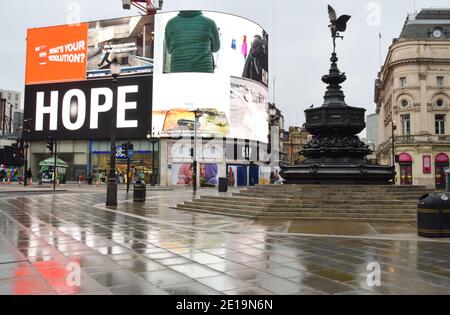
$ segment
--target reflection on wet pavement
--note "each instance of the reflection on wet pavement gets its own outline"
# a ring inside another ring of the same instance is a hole
[[[450,242],[442,240],[428,241],[417,237],[413,226],[407,224],[307,222],[279,220],[255,221],[248,219],[174,210],[170,207],[193,197],[188,190],[152,192],[146,204],[132,204],[123,193],[117,210],[103,207],[105,195],[100,193],[85,193],[18,197],[0,200],[0,294],[184,294],[188,295],[227,294],[231,295],[294,294],[450,294]],[[381,268],[381,287],[370,287],[367,282],[367,264],[377,261]],[[72,261],[81,267],[81,286],[75,286],[70,281],[73,269],[67,267]],[[203,190],[198,194],[219,194],[213,190]]]

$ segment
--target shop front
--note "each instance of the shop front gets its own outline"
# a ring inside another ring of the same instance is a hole
[[[242,187],[251,186],[266,182],[265,178],[269,176],[264,173],[269,173],[266,164],[268,160],[267,147],[258,143],[257,141],[252,141],[237,139],[225,139],[221,138],[211,139],[203,139],[197,141],[198,183],[199,187],[217,187],[218,183],[220,177],[228,177],[229,181],[229,187]],[[161,180],[160,184],[163,186],[192,186],[194,178],[194,165],[192,156],[194,140],[188,138],[178,139],[165,138],[161,138]]]
[[[157,177],[158,171],[158,160],[155,155],[155,170],[152,169],[153,159],[153,155],[151,151],[137,151],[130,155],[130,176],[132,180],[139,179],[143,180],[147,183],[150,183],[153,172]],[[95,180],[101,183],[106,183],[110,165],[110,156],[109,151],[94,151],[92,154],[92,174]],[[126,183],[127,179],[127,170],[128,162],[126,158],[116,158],[116,168],[118,180],[119,183]]]
[[[436,189],[445,189],[446,187],[446,180],[445,171],[449,166],[449,158],[447,154],[443,153],[440,153],[436,155],[435,160],[435,181]]]
[[[412,175],[413,169],[413,160],[410,154],[406,153],[402,153],[399,155],[400,175],[400,184],[403,185],[412,185],[413,183],[413,173]]]

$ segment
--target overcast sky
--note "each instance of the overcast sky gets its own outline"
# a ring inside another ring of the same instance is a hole
[[[380,68],[379,32],[382,34],[382,50],[383,62],[393,38],[398,37],[408,13],[424,8],[450,6],[449,0],[383,0],[379,1],[357,0],[165,0],[165,10],[191,9],[214,10],[237,14],[257,22],[267,30],[270,35],[271,80],[275,82],[275,89],[271,86],[271,100],[275,100],[285,115],[287,125],[301,125],[304,121],[303,110],[314,104],[318,106],[322,104],[325,86],[320,79],[329,69],[329,60],[332,46],[328,28],[327,4],[334,6],[338,14],[348,14],[352,16],[343,42],[338,41],[338,52],[340,59],[340,69],[347,73],[348,79],[344,86],[348,105],[363,107],[370,113],[374,112],[375,106],[373,102],[374,81]],[[126,11],[122,9],[121,0],[81,0],[77,1],[65,0],[31,0],[17,1],[1,0],[0,5],[0,36],[2,43],[0,50],[0,88],[23,91],[24,87],[26,32],[27,28],[64,24],[71,20],[79,6],[81,21],[86,21],[111,18],[136,14],[136,10]]]

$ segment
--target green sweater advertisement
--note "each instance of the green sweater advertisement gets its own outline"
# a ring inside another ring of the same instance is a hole
[[[221,46],[218,28],[215,22],[209,18],[203,15],[202,11],[181,11],[177,16],[169,21],[165,30],[165,36],[166,48],[171,57],[170,68],[170,73],[187,72],[193,72],[214,73],[214,62],[213,53],[218,52]]]

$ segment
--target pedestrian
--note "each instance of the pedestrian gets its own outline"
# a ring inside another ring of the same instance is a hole
[[[32,173],[31,168],[28,168],[27,173],[27,177],[28,183],[31,187],[32,183]]]
[[[272,171],[270,177],[270,183],[273,184],[274,184],[277,178],[275,171]]]
[[[42,182],[43,176],[42,170],[40,170],[38,174],[38,178],[39,182],[38,185],[41,186],[43,185],[43,180]]]

